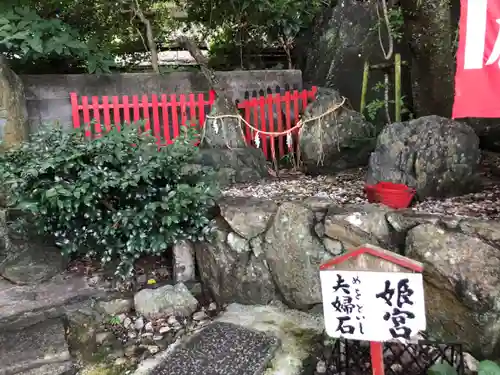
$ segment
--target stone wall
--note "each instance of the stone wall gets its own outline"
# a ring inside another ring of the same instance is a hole
[[[206,80],[201,73],[193,72],[175,72],[161,75],[146,73],[113,74],[105,75],[24,75],[20,76],[25,88],[25,92],[29,120],[32,130],[42,123],[57,121],[65,125],[70,125],[72,121],[69,93],[74,91],[80,95],[97,96],[160,94],[173,94],[207,92],[209,88]],[[259,71],[239,71],[217,72],[220,81],[227,84],[234,100],[242,99],[245,91],[264,90],[268,87],[274,88],[278,86],[283,87],[287,84],[292,87],[302,88],[302,75],[300,70],[263,70]]]
[[[286,202],[278,204],[271,201],[243,198],[231,198],[220,201],[220,215],[211,222],[212,233],[204,242],[195,245],[196,260],[202,280],[211,290],[219,302],[237,302],[247,304],[266,304],[277,298],[290,306],[302,310],[321,309],[321,289],[319,277],[319,265],[348,249],[369,243],[403,254],[424,263],[424,271],[428,333],[434,339],[467,343],[467,349],[480,358],[497,358],[500,351],[498,340],[500,336],[500,224],[493,222],[423,214],[410,210],[394,211],[379,205],[349,205],[342,207],[335,206],[326,200],[312,198],[299,202]]]

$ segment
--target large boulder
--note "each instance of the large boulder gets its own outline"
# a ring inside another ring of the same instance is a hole
[[[332,257],[320,240],[313,232],[315,212],[303,205],[296,203],[286,202],[280,206],[269,229],[265,234],[264,251],[268,265],[277,287],[288,304],[296,308],[304,308],[322,302],[319,274],[319,266]]]
[[[411,187],[415,188],[420,199],[431,196],[438,197],[460,195],[473,190],[478,187],[478,168],[481,155],[479,147],[479,139],[472,129],[466,124],[437,116],[426,116],[411,121],[394,123],[386,126],[378,137],[376,149],[370,156],[367,183],[371,184],[381,181],[389,181],[406,184]]]
[[[365,120],[361,114],[350,109],[345,105],[340,106],[343,100],[339,93],[332,89],[319,88],[316,100],[308,105],[302,117],[303,125],[300,132],[300,150],[302,162],[308,174],[328,173],[334,173],[338,171],[367,164],[369,156],[375,145],[376,135],[374,126]],[[339,108],[327,114],[327,112],[337,107]]]
[[[478,358],[500,358],[500,250],[488,240],[468,235],[431,224],[420,224],[409,231],[406,243],[406,255],[424,263],[424,285],[428,332],[433,338],[445,341],[463,342],[471,353]]]
[[[344,0],[340,1],[325,2],[316,16],[313,24],[297,42],[298,46],[297,50],[301,52],[297,57],[299,65],[303,72],[304,82],[338,89],[344,95],[349,98],[353,106],[357,109],[360,102],[361,90],[363,77],[362,73],[365,58],[374,64],[384,61],[378,38],[378,34],[374,27],[378,22],[376,8],[371,1]],[[371,70],[370,75],[370,83],[382,82],[385,76],[381,70]],[[383,93],[373,90],[367,90],[367,102],[378,99],[383,100]],[[406,59],[405,54],[402,59]]]
[[[267,267],[262,250],[262,241],[260,237],[251,238],[244,238],[232,230],[223,217],[219,216],[210,223],[210,232],[205,241],[195,245],[196,260],[202,281],[210,290],[218,302],[236,302],[246,304],[267,304],[276,297],[276,290],[270,273]],[[249,230],[243,230],[242,233],[253,233]]]
[[[267,162],[264,155],[260,149],[256,149],[251,147],[229,149],[225,148],[211,148],[201,149],[198,158],[195,162],[199,165],[215,169],[220,184],[225,185],[233,183],[243,183],[257,181],[263,178],[269,177],[269,171],[267,167]]]

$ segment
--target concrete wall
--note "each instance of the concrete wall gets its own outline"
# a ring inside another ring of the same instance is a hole
[[[143,73],[115,74],[105,75],[20,75],[24,85],[30,126],[33,131],[39,124],[56,121],[68,126],[72,124],[72,117],[69,93],[75,91],[78,95],[97,96],[160,94],[208,92],[209,88],[205,79],[201,73],[185,72],[174,72],[158,76],[157,74]],[[234,71],[217,73],[219,80],[227,84],[234,100],[243,99],[245,91],[264,90],[269,87],[274,89],[277,85],[283,88],[287,85],[298,89],[302,89],[302,75],[300,70],[264,70],[260,71]]]

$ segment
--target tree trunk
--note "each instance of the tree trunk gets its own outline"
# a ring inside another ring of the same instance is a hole
[[[0,56],[0,151],[14,147],[27,140],[28,134],[28,126],[26,102],[23,84],[21,80],[9,67],[5,57]]]
[[[155,73],[160,73],[159,66],[158,57],[158,53],[153,31],[152,26],[150,21],[144,14],[138,2],[136,0],[134,6],[133,6],[135,14],[136,14],[144,25],[146,29],[146,35],[148,47],[151,53],[151,61],[152,67]]]
[[[401,0],[400,3],[405,12],[405,20],[404,24],[405,38],[408,42],[412,55],[412,93],[416,115],[418,116],[433,114],[447,117],[451,116],[451,112],[453,100],[455,60],[453,43],[456,27],[456,22],[453,18],[450,4],[450,0],[423,0],[419,6],[415,0]]]
[[[208,67],[208,60],[192,40],[183,36],[178,38],[178,42],[187,49],[199,65],[202,73],[208,81],[210,87],[216,92],[217,96],[209,116],[214,117],[228,115],[239,116],[239,113],[228,92],[228,88],[218,79],[214,71]],[[239,119],[234,117],[216,118],[207,117],[204,127],[204,133],[201,146],[212,148],[239,148],[247,146],[244,140],[242,125]]]

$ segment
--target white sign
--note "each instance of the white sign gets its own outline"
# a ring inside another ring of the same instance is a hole
[[[426,323],[423,284],[422,274],[416,273],[382,272],[360,271],[343,271],[333,269],[320,271],[326,333],[331,337],[342,337],[348,339],[372,341],[410,340],[420,331],[426,329]]]

